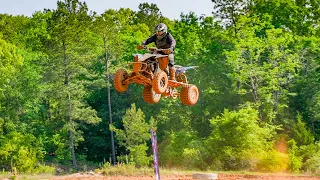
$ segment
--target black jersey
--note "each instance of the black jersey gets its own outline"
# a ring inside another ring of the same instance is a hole
[[[164,37],[160,40],[158,39],[156,34],[153,34],[155,35],[149,37],[147,40],[142,43],[142,45],[146,45],[151,43],[154,42],[155,42],[156,47],[159,49],[167,49],[171,48],[172,50],[173,51],[175,47],[176,43],[175,39],[173,37],[170,33],[167,33],[165,37]]]

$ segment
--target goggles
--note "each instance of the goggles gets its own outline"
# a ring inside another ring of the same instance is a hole
[[[164,32],[162,31],[158,31],[156,32],[157,36],[161,36]]]

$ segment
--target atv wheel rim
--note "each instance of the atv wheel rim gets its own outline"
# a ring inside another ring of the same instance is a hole
[[[191,99],[196,99],[198,95],[197,91],[194,89],[190,94]]]
[[[126,75],[124,73],[121,80],[122,85],[125,85],[124,82],[126,78]]]
[[[160,87],[165,87],[165,77],[163,77],[162,79],[161,77],[160,83]]]

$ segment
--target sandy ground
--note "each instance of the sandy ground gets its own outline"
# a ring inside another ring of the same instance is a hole
[[[224,174],[218,174],[218,179],[221,180],[320,180],[320,176],[305,176],[283,175],[256,175]],[[78,174],[80,173],[66,176],[56,177],[52,178],[52,180],[153,180],[157,179],[153,176],[104,176],[100,174]],[[193,180],[193,179],[192,175],[164,175],[159,178],[162,180]]]

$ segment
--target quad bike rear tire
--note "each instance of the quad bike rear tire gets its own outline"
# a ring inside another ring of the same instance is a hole
[[[167,90],[168,84],[168,77],[166,73],[164,71],[160,70],[156,72],[153,80],[152,81],[152,86],[154,90],[157,94],[162,94]]]
[[[154,104],[158,102],[159,102],[159,101],[161,98],[161,94],[157,94],[152,87],[153,86],[144,86],[143,92],[143,96],[145,101],[146,102],[150,104]]]
[[[198,100],[199,96],[199,92],[198,88],[194,85],[190,85],[192,84],[184,86],[183,86],[180,92],[180,99],[182,103],[182,104],[190,106],[196,104]]]
[[[129,85],[130,84],[123,84],[124,80],[128,77],[128,72],[124,69],[120,69],[115,73],[114,80],[114,85],[115,89],[119,92],[125,92],[127,89]]]

